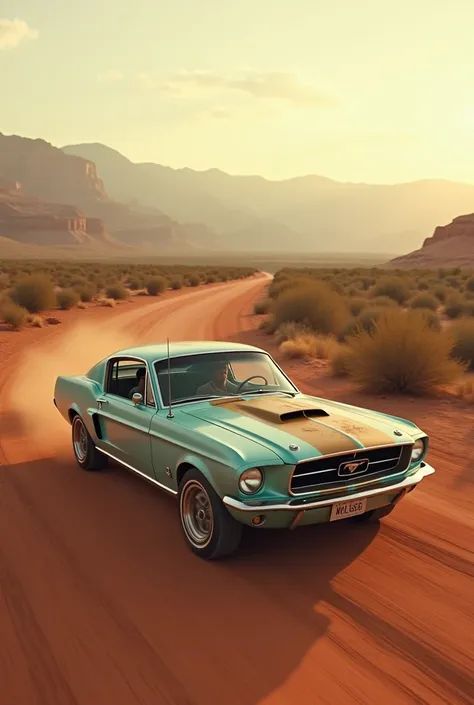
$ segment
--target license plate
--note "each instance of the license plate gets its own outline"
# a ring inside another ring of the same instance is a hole
[[[362,514],[366,511],[367,498],[363,498],[362,499],[349,501],[340,502],[333,505],[331,510],[330,521],[348,518],[352,516],[356,516]]]

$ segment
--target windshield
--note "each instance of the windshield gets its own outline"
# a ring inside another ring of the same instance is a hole
[[[171,381],[171,404],[221,396],[247,394],[261,394],[279,392],[285,392],[295,394],[297,390],[290,383],[267,354],[256,352],[232,352],[228,353],[212,353],[184,356],[170,359]],[[168,360],[164,359],[154,364],[164,406],[169,406]]]

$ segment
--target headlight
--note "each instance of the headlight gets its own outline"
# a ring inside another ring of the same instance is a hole
[[[423,454],[425,449],[425,444],[423,439],[418,439],[414,444],[412,449],[411,462],[415,462],[420,459],[420,458]]]
[[[261,488],[263,481],[263,475],[262,471],[258,468],[252,468],[247,470],[242,473],[239,479],[239,486],[242,492],[246,494],[252,494],[256,492]]]

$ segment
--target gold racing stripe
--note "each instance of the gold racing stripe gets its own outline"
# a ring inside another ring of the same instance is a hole
[[[222,406],[236,413],[249,417],[257,418],[262,422],[276,430],[284,432],[312,446],[319,452],[325,454],[341,453],[358,449],[358,445],[353,438],[347,436],[339,430],[331,428],[327,423],[330,417],[322,416],[320,420],[324,423],[314,423],[320,419],[299,418],[282,421],[281,414],[297,411],[302,408],[307,409],[319,409],[319,406],[299,402],[267,398],[244,401],[237,401],[226,399],[209,402],[214,406]]]
[[[347,416],[329,413],[326,417],[323,405],[302,400],[262,397],[250,400],[228,398],[211,401],[212,406],[222,406],[239,414],[250,417],[255,417],[264,423],[278,430],[285,432],[310,445],[324,455],[347,452],[359,449],[359,444],[369,447],[394,444],[393,438],[386,433],[376,428],[363,424],[358,420],[352,420]],[[281,416],[302,409],[313,413],[311,418],[282,419]],[[318,409],[322,412],[320,416],[314,414]]]

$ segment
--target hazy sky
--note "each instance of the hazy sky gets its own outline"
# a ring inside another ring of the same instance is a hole
[[[56,145],[93,141],[113,146],[134,161],[153,161],[174,167],[220,168],[231,173],[258,173],[272,179],[313,173],[351,181],[391,182],[424,178],[445,178],[474,182],[474,0],[238,0],[232,3],[221,0],[90,0],[53,2],[49,0],[1,0],[0,11],[0,132],[46,139]]]

